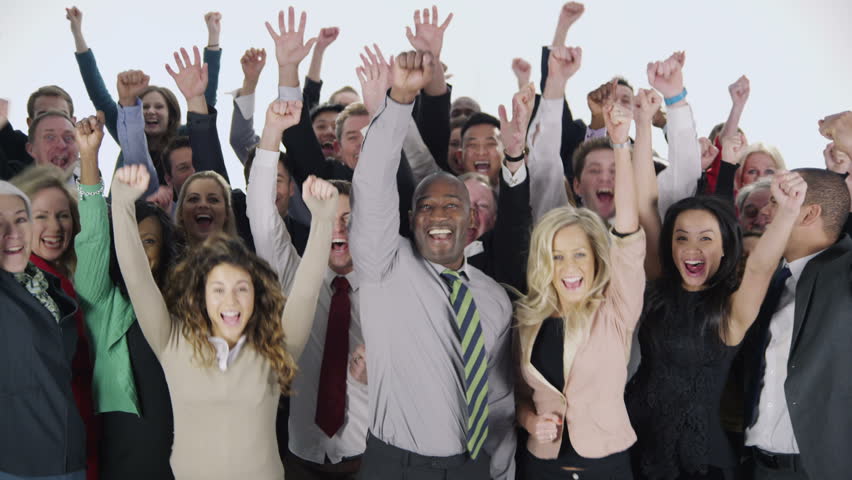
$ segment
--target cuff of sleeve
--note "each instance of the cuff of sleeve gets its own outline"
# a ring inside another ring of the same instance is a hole
[[[521,184],[526,180],[527,176],[527,168],[524,164],[518,171],[513,174],[511,172],[507,166],[505,161],[505,159],[501,168],[502,174],[504,180],[509,187],[514,187]]]
[[[135,105],[127,107],[123,106],[118,102],[115,102],[119,112],[123,111],[124,113],[128,115],[136,111],[141,111],[142,105],[141,101],[137,96]]]
[[[606,126],[600,129],[592,129],[587,127],[585,136],[585,140],[589,140],[591,139],[605,137],[607,134]]]
[[[91,193],[102,192],[104,187],[103,183],[102,181],[94,185],[88,185],[80,183],[77,184],[79,190],[83,192]]]
[[[242,116],[245,120],[249,120],[254,117],[255,98],[255,94],[248,95],[240,96],[235,96],[234,101],[235,106],[239,111]]]
[[[302,91],[297,87],[279,86],[278,88],[279,94],[278,99],[288,101],[303,100]]]

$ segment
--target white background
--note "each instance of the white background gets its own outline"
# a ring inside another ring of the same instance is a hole
[[[700,135],[707,135],[712,126],[725,120],[731,105],[726,87],[744,73],[751,79],[751,96],[741,123],[750,141],[764,141],[779,147],[789,166],[824,166],[821,152],[826,142],[817,134],[816,121],[826,114],[852,108],[852,34],[848,27],[852,12],[851,0],[740,1],[720,0],[701,2],[678,0],[630,1],[600,0],[586,2],[586,13],[570,30],[567,44],[584,48],[583,67],[568,83],[567,99],[576,117],[590,119],[584,95],[616,74],[626,76],[634,86],[647,87],[645,63],[666,58],[674,50],[686,50],[685,80]],[[178,47],[204,46],[208,40],[202,14],[213,9],[223,13],[221,44],[224,51],[219,82],[219,130],[234,187],[243,187],[242,170],[227,142],[232,103],[225,93],[242,85],[239,58],[247,47],[265,47],[269,57],[258,88],[257,127],[259,131],[266,104],[275,97],[277,77],[272,41],[262,23],[267,20],[275,24],[277,12],[288,4],[265,1],[229,1],[189,2],[154,0],[141,2],[86,0],[76,5],[84,12],[83,29],[106,83],[115,97],[115,75],[126,69],[141,69],[151,75],[151,84],[170,87],[183,100],[164,67]],[[486,111],[495,115],[498,104],[509,102],[517,84],[510,69],[511,58],[521,56],[533,64],[533,80],[538,83],[541,45],[550,44],[561,2],[529,0],[519,2],[471,1],[438,3],[441,20],[451,11],[456,15],[445,37],[443,59],[453,74],[454,95],[474,96]],[[11,100],[10,120],[15,128],[25,130],[27,96],[40,85],[59,84],[73,96],[77,117],[93,113],[74,58],[74,45],[64,10],[68,4],[52,0],[6,0],[0,20],[0,96]],[[340,37],[326,52],[322,73],[325,84],[321,101],[342,85],[359,86],[354,71],[362,45],[377,43],[387,55],[409,48],[403,29],[412,23],[414,9],[432,5],[409,1],[335,1],[293,2],[294,7],[308,10],[307,34],[313,36],[324,26],[340,26]],[[119,150],[108,134],[102,149],[102,170],[109,179]],[[666,152],[661,134],[655,134],[655,150]],[[306,74],[310,56],[302,64],[301,77]]]

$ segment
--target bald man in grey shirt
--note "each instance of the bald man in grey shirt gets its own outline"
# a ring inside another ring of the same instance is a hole
[[[411,52],[399,56],[392,70],[393,88],[370,125],[353,179],[350,243],[354,265],[361,278],[361,316],[367,356],[370,431],[360,477],[397,479],[410,474],[417,478],[514,479],[515,440],[511,353],[511,303],[501,286],[465,261],[463,253],[467,229],[472,223],[469,198],[464,185],[453,176],[439,173],[426,178],[416,190],[411,218],[414,241],[400,237],[396,173],[414,99],[432,75],[431,55]],[[471,458],[467,442],[468,407],[466,399],[465,366],[448,285],[439,275],[446,269],[456,270],[471,293],[478,310],[487,358],[488,386],[488,433],[477,459]]]

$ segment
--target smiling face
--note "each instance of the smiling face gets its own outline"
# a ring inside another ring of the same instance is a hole
[[[335,131],[335,120],[338,114],[333,111],[327,111],[317,114],[312,123],[312,127],[316,137],[320,144],[325,158],[332,158],[335,156],[334,143],[337,139]]]
[[[599,149],[588,153],[585,159],[585,164],[580,175],[574,179],[574,191],[582,200],[583,206],[593,211],[605,220],[612,218],[615,214],[614,193],[615,171],[615,159],[614,152],[609,149]]]
[[[493,228],[496,222],[496,206],[494,196],[491,190],[480,182],[474,179],[467,179],[464,183],[468,191],[470,198],[471,208],[475,218],[475,224],[474,228],[469,229],[467,243],[474,241],[485,233]]]
[[[213,335],[227,341],[230,346],[236,345],[253,313],[254,307],[254,287],[251,275],[244,268],[227,263],[223,263],[214,267],[207,275],[205,285],[205,304]]]
[[[0,269],[8,272],[17,273],[23,272],[29,260],[31,251],[32,225],[27,215],[26,206],[23,199],[15,195],[0,195]]]
[[[576,303],[585,298],[594,282],[596,272],[595,265],[595,254],[588,236],[579,224],[574,224],[561,228],[553,237],[553,273],[552,284],[558,295],[560,302],[563,306]]]
[[[484,123],[469,127],[465,132],[462,141],[462,166],[465,172],[476,172],[487,176],[492,183],[496,184],[501,166],[503,147],[499,137],[500,133],[498,128],[490,124]]]
[[[748,185],[756,181],[761,177],[770,176],[774,174],[777,168],[776,164],[771,156],[763,152],[756,152],[749,155],[743,162],[740,187]]]
[[[634,96],[633,91],[630,87],[624,85],[618,84],[616,88],[615,97],[615,102],[623,107],[628,110],[633,110],[633,100]]]
[[[294,185],[292,180],[288,172],[281,161],[279,161],[277,166],[276,185],[276,195],[275,204],[280,216],[284,217],[287,214],[289,206],[289,201],[293,191]]]
[[[33,138],[29,139],[26,146],[28,153],[34,158],[36,165],[54,165],[64,170],[72,166],[77,159],[79,151],[74,132],[74,125],[66,118],[56,115],[50,115],[39,121]]]
[[[470,211],[468,193],[463,184],[455,178],[443,175],[423,180],[429,184],[419,186],[415,194],[414,209],[411,215],[411,223],[416,245],[421,255],[431,262],[456,270],[461,267],[468,228],[474,227],[473,218]]]
[[[207,238],[211,233],[223,231],[227,216],[225,200],[221,185],[215,179],[199,177],[184,185],[186,191],[183,205],[179,214],[184,228],[190,240],[194,242],[200,242]]]
[[[672,242],[672,255],[674,263],[681,276],[683,288],[688,291],[700,291],[719,268],[723,254],[722,235],[720,231],[719,222],[713,214],[704,210],[685,210],[675,219]]]
[[[329,258],[329,268],[338,275],[345,275],[349,273],[353,270],[353,264],[348,245],[348,228],[351,210],[349,195],[338,195],[338,207],[332,234],[332,241],[331,250]]]
[[[371,118],[367,115],[349,115],[342,124],[342,138],[338,139],[337,148],[338,160],[354,170],[357,164],[363,140],[363,136],[361,130],[369,124]]]
[[[764,206],[768,205],[771,194],[770,189],[766,188],[761,188],[751,193],[746,199],[743,205],[743,209],[739,213],[739,222],[742,228],[743,232],[755,232],[762,233],[766,228],[769,223],[769,216],[762,212]]]
[[[31,236],[31,242],[33,253],[48,262],[54,262],[64,255],[73,240],[74,230],[74,221],[68,195],[58,188],[53,187],[44,189],[38,192],[31,198],[33,211],[33,226]]]
[[[170,170],[165,176],[166,183],[173,188],[174,192],[178,195],[186,180],[196,172],[192,160],[192,149],[189,147],[182,147],[171,151],[169,155]]]
[[[146,135],[157,137],[166,133],[168,127],[169,117],[168,107],[165,97],[160,93],[156,91],[151,91],[142,97],[142,102],[143,114],[145,122],[145,131]]]
[[[138,227],[140,238],[152,272],[156,272],[159,266],[161,254],[163,246],[163,234],[161,225],[155,216],[149,216],[138,223]]]

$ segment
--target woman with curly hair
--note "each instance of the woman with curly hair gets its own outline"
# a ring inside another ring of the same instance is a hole
[[[148,266],[133,214],[133,201],[145,192],[150,176],[144,168],[135,165],[118,170],[114,183],[114,219],[117,256],[142,330],[165,371],[174,413],[175,435],[171,463],[176,478],[229,478],[282,479],[283,473],[275,433],[275,420],[280,392],[286,393],[295,372],[294,358],[298,358],[306,343],[330,249],[332,227],[337,205],[336,190],[328,183],[310,176],[303,186],[303,196],[312,213],[311,235],[286,304],[274,271],[235,238],[217,234],[190,250],[172,272],[164,296],[157,288]],[[295,123],[299,114],[287,118]]]
[[[615,159],[615,215],[610,232],[598,215],[585,208],[559,207],[544,215],[533,230],[527,272],[529,293],[516,302],[521,376],[517,412],[518,422],[530,435],[519,461],[520,479],[558,479],[583,478],[632,479],[628,448],[637,440],[628,418],[623,395],[633,331],[640,315],[645,281],[643,266],[645,247],[644,233],[640,228],[628,131],[631,123],[631,110],[611,103],[604,108]],[[650,131],[652,113],[649,108],[646,137],[638,136],[636,150],[651,158]]]

